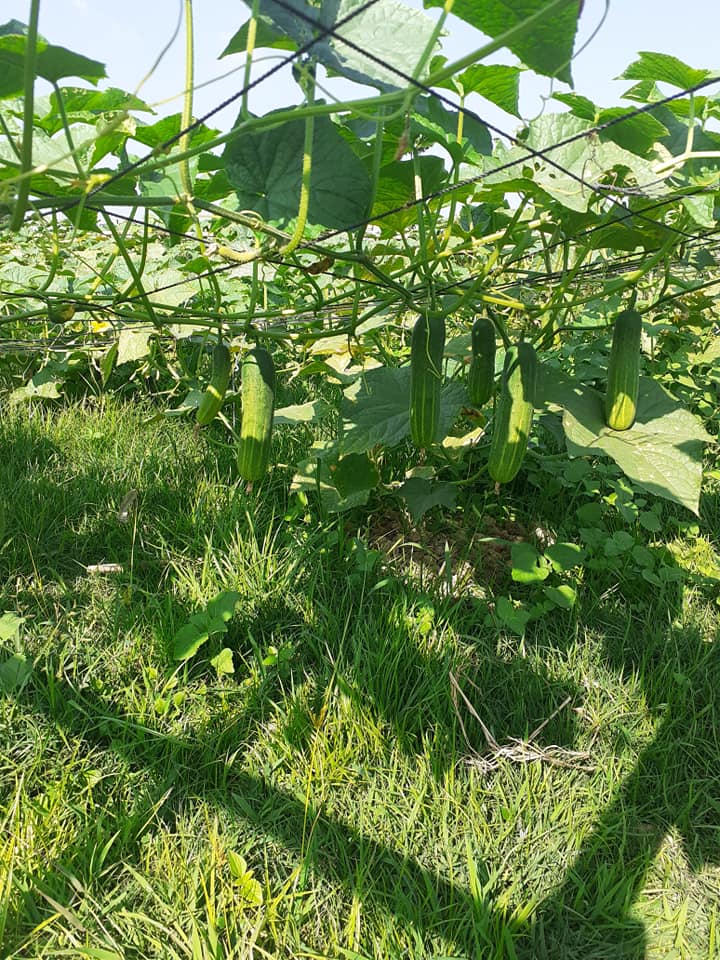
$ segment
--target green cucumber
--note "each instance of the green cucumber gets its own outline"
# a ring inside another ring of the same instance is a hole
[[[523,341],[507,350],[503,367],[501,393],[496,410],[488,466],[490,477],[498,483],[507,483],[515,477],[525,457],[532,421],[537,379],[537,357],[532,344]]]
[[[607,425],[612,429],[619,431],[629,429],[635,421],[639,388],[639,373],[640,369],[642,318],[636,310],[628,309],[618,314],[615,321],[607,375],[607,388],[605,400],[605,417]]]
[[[481,316],[474,321],[471,331],[471,340],[472,358],[468,374],[468,390],[471,404],[478,408],[483,406],[493,394],[494,387],[496,343],[494,323],[489,319]]]
[[[248,351],[242,363],[241,373],[242,416],[238,452],[238,470],[241,477],[248,481],[260,480],[266,472],[269,458],[274,411],[275,373],[272,359],[268,351],[260,346]]]
[[[211,380],[197,408],[197,423],[201,426],[206,426],[214,419],[221,407],[229,384],[232,365],[232,360],[230,351],[226,344],[221,341],[214,347]]]
[[[424,449],[431,446],[437,438],[440,420],[440,398],[442,382],[442,369],[445,339],[445,323],[444,316],[438,312],[419,315],[413,329],[411,341],[410,420],[410,432],[412,441],[418,449]]]

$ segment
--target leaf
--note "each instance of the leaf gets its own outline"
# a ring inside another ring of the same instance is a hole
[[[235,669],[232,649],[225,647],[214,657],[210,661],[218,676],[227,675],[232,675]]]
[[[297,216],[302,176],[305,120],[286,122],[269,130],[243,133],[230,139],[223,155],[228,179],[236,191],[240,208],[255,210],[265,219],[285,225]],[[365,167],[329,119],[316,116],[314,128],[308,221],[334,229],[344,229],[368,218],[371,192],[370,179]]]
[[[511,574],[513,581],[528,584],[543,581],[550,575],[551,567],[548,561],[543,558],[532,544],[523,542],[513,543],[511,550],[512,569]]]
[[[310,454],[316,455],[299,463],[290,488],[291,494],[300,492],[318,494],[322,503],[323,509],[329,513],[343,512],[366,503],[369,496],[369,489],[359,490],[344,499],[334,485],[332,470],[333,463],[337,461],[337,444],[319,441],[311,447]]]
[[[17,653],[0,663],[0,691],[7,693],[13,693],[19,691],[25,685],[32,673],[32,665],[23,654]]]
[[[189,622],[179,629],[175,635],[173,641],[173,658],[176,660],[184,660],[189,658],[194,655],[201,646],[208,640],[209,634],[207,629],[200,626],[197,623]]]
[[[415,522],[419,521],[423,515],[435,506],[442,505],[452,510],[456,505],[457,499],[457,488],[453,483],[436,481],[419,477],[411,477],[403,483],[397,493],[403,498],[412,517]]]
[[[50,362],[40,370],[23,386],[13,391],[10,398],[12,403],[35,398],[56,399],[60,397],[60,387],[63,381],[58,378],[58,373],[63,372],[58,369],[58,364]]]
[[[256,24],[256,30],[254,42],[254,49],[270,48],[289,50],[297,50],[297,44],[282,32],[275,29],[265,17],[258,17]],[[250,26],[252,21],[249,20],[238,29],[220,55],[218,59],[237,53],[244,54],[247,49],[247,44]]]
[[[637,420],[628,431],[611,431],[604,423],[603,402],[600,394],[588,387],[578,385],[564,396],[563,426],[569,456],[606,454],[612,458],[630,479],[647,491],[679,503],[698,515],[702,472],[702,458],[703,444],[711,439],[697,419],[652,379],[641,377]]]
[[[25,619],[9,612],[5,612],[0,617],[0,641],[5,641],[16,638],[19,634],[20,628]]]
[[[213,619],[218,619],[226,623],[233,617],[242,598],[242,594],[232,591],[223,591],[208,603],[207,608],[207,615]]]
[[[519,117],[519,81],[521,70],[517,67],[499,64],[474,64],[454,79],[461,85],[465,97],[471,93],[477,93],[513,116]]]
[[[550,151],[549,157],[557,166],[551,165],[545,157],[531,156],[520,146],[497,151],[492,160],[487,162],[485,184],[513,182],[520,172],[529,181],[567,208],[585,213],[596,196],[596,189],[601,189],[611,171],[619,185],[629,182],[634,187],[641,187],[647,196],[658,196],[668,191],[667,185],[657,183],[657,177],[650,162],[612,142],[592,141],[581,135],[592,130],[592,124],[571,114],[566,113],[541,116],[529,126],[522,142],[538,153]],[[493,165],[503,166],[515,160],[517,168],[492,173]],[[556,144],[569,138],[578,138],[556,150]]]
[[[406,86],[406,82],[396,71],[412,76],[433,34],[434,24],[430,18],[396,0],[378,0],[361,13],[353,14],[366,0],[323,0],[317,5],[298,0],[283,1],[282,6],[272,0],[259,0],[260,19],[302,46],[315,38],[318,28],[328,28],[348,18],[338,29],[338,37],[329,36],[314,43],[311,52],[330,72],[358,82],[382,88]],[[364,54],[365,50],[372,52],[375,59],[371,60]],[[348,46],[343,40],[353,43],[358,50]]]
[[[316,400],[301,404],[293,405],[275,410],[273,419],[275,425],[294,425],[298,423],[313,423],[323,418],[331,409],[328,403],[322,400]]]
[[[368,451],[377,445],[395,446],[409,435],[410,377],[410,366],[398,367],[380,367],[370,371],[346,389],[341,404],[341,413],[344,421],[343,428],[342,448],[344,453]],[[440,425],[437,440],[441,440],[448,432],[467,398],[464,384],[450,381],[442,386],[440,405]]]
[[[373,489],[381,480],[376,466],[370,459],[366,453],[351,453],[339,459],[332,472],[333,481],[342,498],[347,498],[356,493]]]
[[[118,366],[124,363],[137,361],[148,355],[150,351],[149,341],[153,331],[148,328],[140,327],[122,328],[118,340],[118,348],[116,362]]]
[[[635,61],[621,74],[621,78],[649,81],[664,82],[683,89],[692,87],[710,76],[710,71],[692,68],[677,58],[666,54],[646,51],[641,51],[639,59]]]
[[[571,0],[566,4],[555,7],[550,15],[535,20],[527,29],[510,39],[506,47],[535,72],[548,76],[553,76],[568,83],[572,83],[570,65],[577,26],[580,2]],[[455,0],[452,12],[491,38],[497,38],[507,31],[520,25],[531,16],[548,6],[548,0]],[[443,6],[443,0],[425,0],[425,6]]]
[[[566,543],[560,542],[549,546],[545,549],[544,554],[550,561],[555,572],[561,573],[580,565],[583,561],[585,557],[585,552],[582,547],[573,543]]]
[[[521,606],[516,606],[509,598],[503,597],[499,597],[496,602],[495,611],[495,616],[500,622],[514,633],[520,636],[524,635],[527,624],[530,619],[530,613]]]
[[[84,79],[94,84],[99,80],[106,77],[105,67],[102,63],[90,59],[61,47],[48,44],[46,40],[39,37],[36,44],[37,53],[35,75],[51,82],[56,82],[63,78],[72,76]],[[0,98],[10,97],[22,92],[24,88],[24,66],[27,45],[26,26],[15,19],[0,27]]]
[[[548,599],[556,606],[562,609],[569,610],[574,606],[577,598],[576,590],[569,585],[564,584],[558,587],[548,586],[543,586],[543,592]]]

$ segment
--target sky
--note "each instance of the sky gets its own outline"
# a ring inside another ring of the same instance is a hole
[[[694,67],[720,71],[720,0],[608,0],[608,12],[597,36],[577,56],[572,66],[576,90],[601,106],[616,106],[632,82],[615,79],[636,57],[640,50],[670,53]],[[134,92],[172,35],[183,0],[42,0],[40,8],[40,32],[47,40],[105,63],[109,79],[101,86],[115,86]],[[194,116],[203,116],[242,87],[242,55],[233,55],[218,61],[218,57],[238,28],[249,18],[249,8],[238,0],[195,0],[194,9],[196,54],[195,83],[203,84],[230,70],[235,72],[196,91]],[[180,111],[184,72],[184,38],[182,29],[168,53],[138,93],[162,115]],[[299,92],[286,68],[251,92],[250,111],[258,114],[299,101]],[[443,41],[443,53],[453,60],[479,47],[485,38],[461,20],[451,16],[448,35]],[[526,72],[521,79],[521,109],[526,119],[536,115],[542,107],[542,97],[551,93],[549,80]],[[586,0],[576,50],[602,20],[607,0]],[[491,122],[510,132],[518,128],[518,120],[477,98],[467,104]],[[29,0],[0,0],[0,22],[11,19],[28,20]],[[215,116],[208,124],[224,131],[231,127],[238,110],[235,104]],[[373,92],[334,80],[339,95],[366,95]],[[507,50],[495,55],[490,62],[516,63]],[[255,75],[275,63],[274,59],[259,65]],[[440,9],[431,7],[425,14],[435,20]],[[422,10],[422,0],[405,0],[410,5]],[[277,56],[282,51],[264,51],[266,55]],[[568,89],[556,83],[556,91]],[[38,93],[49,92],[39,85]]]

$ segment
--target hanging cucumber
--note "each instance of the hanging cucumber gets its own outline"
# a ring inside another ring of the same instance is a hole
[[[207,388],[197,409],[196,422],[201,426],[206,426],[214,419],[221,407],[229,384],[232,365],[230,350],[224,342],[220,341],[214,349],[211,379]]]
[[[640,355],[642,322],[640,314],[631,308],[618,314],[615,320],[607,377],[607,389],[605,401],[605,416],[607,425],[614,430],[625,430],[630,428],[635,421],[639,388]]]
[[[238,468],[240,476],[247,481],[261,480],[266,471],[269,457],[274,410],[275,374],[272,358],[267,350],[261,347],[254,347],[244,358],[241,369],[242,414],[240,436],[238,447]]]
[[[418,449],[424,449],[431,446],[437,438],[440,419],[440,397],[442,382],[442,369],[445,339],[445,318],[439,312],[419,315],[413,329],[411,343],[410,422],[410,432],[412,441]]]
[[[507,483],[515,477],[525,456],[532,422],[537,376],[537,356],[532,345],[524,341],[509,348],[505,356],[500,397],[496,409],[488,466],[489,476],[498,483]]]
[[[478,408],[483,406],[490,398],[494,391],[495,362],[496,348],[495,326],[489,318],[481,317],[474,321],[471,331],[471,342],[472,358],[468,374],[468,390],[471,404]]]

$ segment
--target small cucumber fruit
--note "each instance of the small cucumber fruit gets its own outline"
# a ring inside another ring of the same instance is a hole
[[[615,321],[607,375],[607,388],[605,400],[605,417],[607,425],[614,430],[626,430],[632,426],[636,418],[639,383],[642,319],[637,311],[629,309],[618,314]]]
[[[515,477],[525,457],[532,421],[537,379],[537,358],[535,350],[530,343],[523,341],[509,348],[505,356],[500,397],[496,409],[488,466],[489,476],[498,483],[507,483]]]
[[[489,318],[481,317],[474,321],[471,331],[471,342],[472,358],[468,374],[468,390],[471,403],[478,408],[483,406],[493,394],[494,388],[496,344],[495,329],[494,325]]]
[[[241,477],[248,481],[260,480],[266,472],[269,458],[274,408],[275,382],[275,373],[272,359],[268,351],[261,347],[255,347],[247,353],[242,363],[241,373],[242,416],[238,452],[238,470]]]
[[[211,380],[198,406],[196,418],[199,426],[206,426],[213,420],[221,408],[230,378],[232,363],[230,351],[226,344],[221,341],[214,347]]]
[[[413,329],[411,343],[410,422],[410,432],[412,441],[418,449],[424,449],[431,446],[437,438],[440,419],[440,398],[442,382],[442,369],[445,339],[445,323],[444,316],[438,312],[419,315]]]

